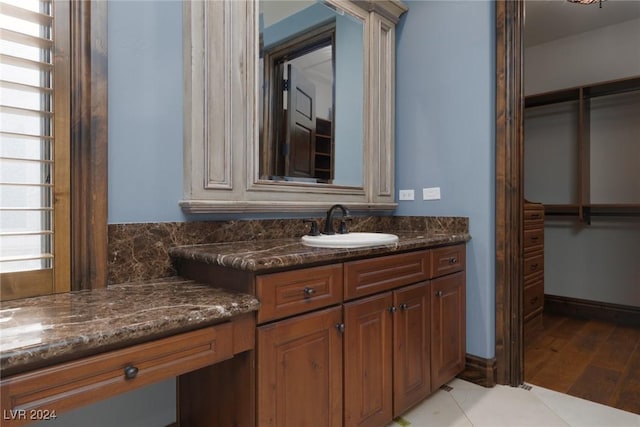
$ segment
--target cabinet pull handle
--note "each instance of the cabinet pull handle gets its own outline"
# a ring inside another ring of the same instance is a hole
[[[531,298],[530,303],[531,305],[535,304],[538,300],[538,297],[537,296],[533,298]]]
[[[403,303],[401,304],[400,305],[400,309],[404,311],[408,310],[408,305],[407,303]]]
[[[534,214],[533,214],[530,216],[534,219],[539,219],[541,217],[540,214],[536,213]]]
[[[536,263],[534,264],[532,264],[530,268],[531,271],[536,270],[538,268],[538,264]]]
[[[388,308],[388,311],[393,314],[394,313],[398,310],[397,309],[395,306],[392,306]]]
[[[456,264],[458,262],[457,257],[450,257],[449,260],[449,264]]]
[[[315,290],[314,289],[309,287],[305,287],[303,291],[306,297],[312,297],[315,292]]]
[[[337,323],[335,326],[335,327],[340,333],[344,333],[345,329],[345,327],[344,323]]]
[[[532,241],[536,241],[538,240],[538,236],[533,236],[531,237]]]
[[[137,375],[139,371],[140,370],[136,367],[132,365],[129,365],[124,368],[124,374],[126,379],[131,380],[129,379],[134,379]]]
[[[438,297],[442,297],[443,296],[443,292],[441,290],[437,290],[439,291],[436,291],[435,295]]]

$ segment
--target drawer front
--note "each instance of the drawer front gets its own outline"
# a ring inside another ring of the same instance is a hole
[[[260,323],[324,307],[341,302],[343,293],[343,274],[342,264],[301,269],[297,270],[258,276],[256,280],[256,296],[261,301],[261,306],[258,312],[258,322]]]
[[[233,346],[232,323],[218,325],[143,344],[45,368],[3,379],[0,383],[2,410],[7,413],[18,414],[24,413],[25,417],[17,416],[3,422],[6,426],[23,425],[33,421],[32,415],[37,416],[52,412],[59,413],[138,388],[165,379],[183,374],[212,364],[233,357]]]
[[[531,209],[524,209],[524,225],[542,224],[544,221],[544,208],[535,208]]]
[[[466,252],[465,245],[454,245],[431,250],[430,253],[430,264],[431,268],[430,273],[430,278],[433,278],[464,270],[465,266],[465,258]]]
[[[344,263],[344,272],[345,284],[344,293],[345,299],[352,299],[405,285],[427,280],[429,273],[429,250],[420,251],[350,262]]]
[[[544,272],[544,256],[542,252],[538,254],[530,255],[525,257],[524,264],[524,274],[525,278],[530,275],[539,274]]]
[[[543,309],[544,299],[544,284],[543,280],[538,280],[533,284],[525,288],[524,293],[524,316],[525,322],[529,318],[533,316]]]
[[[534,251],[543,247],[544,243],[544,228],[538,228],[536,229],[524,230],[524,251],[529,252]]]

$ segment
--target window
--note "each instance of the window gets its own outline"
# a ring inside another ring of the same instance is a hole
[[[0,4],[0,52],[2,59],[0,66],[0,81],[2,92],[0,108],[0,271],[2,282],[2,300],[69,289],[69,194],[69,114],[64,112],[64,106],[68,104],[69,84],[64,79],[68,74],[68,64],[54,60],[54,51],[58,47],[68,52],[69,34],[54,17],[57,11],[56,2],[36,0],[2,0]]]
[[[0,299],[4,300],[106,285],[106,146],[106,1],[0,0]]]

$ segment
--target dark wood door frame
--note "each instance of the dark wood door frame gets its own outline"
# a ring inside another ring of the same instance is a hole
[[[496,229],[495,244],[496,257],[495,286],[496,305],[495,348],[497,383],[515,386],[522,383],[524,363],[523,334],[522,258],[523,188],[523,86],[522,78],[523,62],[522,34],[524,1],[516,0],[497,0],[495,14],[496,36],[496,148],[495,225]]]

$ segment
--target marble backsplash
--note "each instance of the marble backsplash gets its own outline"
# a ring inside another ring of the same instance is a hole
[[[185,222],[114,224],[108,225],[109,285],[114,284],[155,279],[176,275],[167,249],[175,246],[237,241],[244,241],[300,237],[308,232],[310,226],[299,219],[274,219],[269,220]],[[431,234],[454,233],[468,233],[468,217],[407,217],[385,216],[352,217],[349,226],[350,231],[388,232],[401,231],[419,231]],[[321,228],[324,220],[317,218]]]

